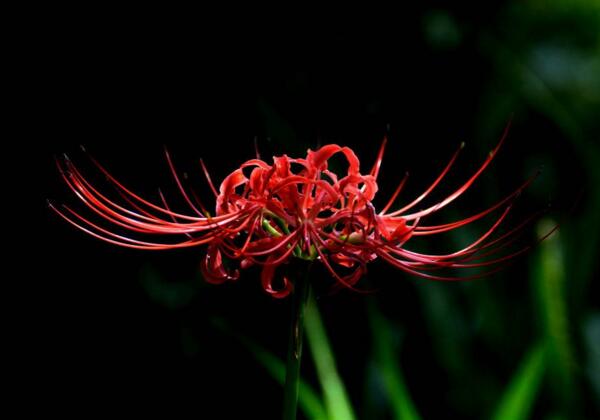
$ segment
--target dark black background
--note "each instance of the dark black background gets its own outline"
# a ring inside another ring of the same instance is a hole
[[[488,34],[509,39],[512,21],[502,17],[504,4],[483,9],[455,8],[449,11],[462,30],[458,47],[436,46],[423,28],[428,16],[438,9],[430,5],[377,15],[369,24],[342,19],[291,23],[292,16],[263,23],[249,19],[215,21],[207,15],[197,22],[147,20],[142,17],[100,19],[92,15],[77,19],[53,15],[28,34],[22,98],[31,114],[25,130],[40,159],[33,171],[39,191],[35,205],[43,227],[26,249],[22,278],[30,304],[24,307],[27,366],[32,368],[23,388],[52,409],[85,416],[98,411],[121,412],[193,410],[199,418],[223,418],[260,413],[261,418],[276,418],[280,410],[281,390],[238,342],[214,327],[210,320],[222,318],[281,357],[285,354],[288,302],[274,300],[261,291],[256,271],[249,269],[235,285],[211,286],[204,284],[197,268],[204,249],[150,253],[114,248],[72,229],[47,209],[45,199],[75,204],[76,198],[63,186],[53,159],[65,152],[89,174],[95,173],[78,145],[84,146],[129,187],[156,200],[158,186],[175,198],[177,194],[162,154],[166,144],[182,171],[187,171],[202,197],[212,198],[198,168],[197,159],[203,157],[216,183],[254,154],[255,138],[264,159],[276,154],[302,155],[307,148],[332,142],[352,147],[368,169],[385,134],[390,141],[380,178],[380,207],[407,169],[412,173],[406,197],[413,197],[425,188],[462,140],[468,144],[459,166],[438,198],[467,176],[493,147],[512,115],[514,127],[497,163],[473,193],[458,202],[454,216],[483,207],[508,192],[543,163],[550,170],[524,199],[514,218],[554,203],[554,218],[563,220],[588,179],[573,147],[554,121],[521,99],[505,107],[485,108],[490,95],[502,102],[515,86],[497,84],[497,62],[487,57],[481,44]],[[481,418],[482,406],[446,397],[453,381],[436,354],[417,291],[423,284],[377,262],[373,264],[365,284],[381,289],[375,297],[385,312],[399,323],[405,340],[402,358],[412,393],[425,418],[438,418],[448,412],[461,417]],[[336,351],[338,367],[360,414],[370,336],[362,295],[345,292],[319,300]],[[514,323],[528,314],[527,258],[487,281],[507,310],[502,325]],[[505,381],[520,358],[519,342],[530,340],[534,326],[522,325],[499,353],[488,344],[477,342],[468,350],[480,369],[489,368],[493,380]],[[146,280],[149,272],[159,275],[165,291],[180,288],[183,299],[165,302]],[[461,284],[445,285],[462,300]],[[314,380],[311,363],[305,362],[305,374]],[[588,192],[578,213],[586,209]],[[477,382],[465,384],[467,394]],[[584,133],[591,139],[597,130]]]

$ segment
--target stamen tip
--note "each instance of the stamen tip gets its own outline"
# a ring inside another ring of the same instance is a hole
[[[80,144],[79,147],[81,150],[82,151],[85,153],[87,153],[87,151],[84,145],[82,144]]]
[[[460,144],[460,148],[461,150],[465,148],[464,147],[466,146],[466,144],[463,140]]]
[[[257,159],[261,159],[261,158],[258,146],[258,140],[257,136],[254,136],[253,141],[254,145],[255,153]]]

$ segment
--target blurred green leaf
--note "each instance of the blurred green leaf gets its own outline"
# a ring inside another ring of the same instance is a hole
[[[434,344],[434,350],[437,358],[450,373],[451,377],[462,377],[472,369],[466,353],[468,327],[461,307],[456,301],[456,296],[446,285],[433,282],[419,284],[418,291],[420,295],[420,302],[427,322],[427,326]]]
[[[423,23],[423,27],[425,38],[432,47],[442,49],[452,49],[457,47],[460,43],[462,39],[462,34],[459,26],[452,15],[448,11],[442,10],[431,10],[424,16]]]
[[[252,354],[255,358],[279,384],[283,386],[285,381],[285,363],[279,358],[250,338],[240,333],[233,331],[223,320],[217,319],[213,319],[213,323],[217,328],[240,341]],[[299,386],[299,394],[298,401],[299,407],[304,413],[307,418],[315,420],[327,420],[328,418],[321,399],[316,392],[311,386],[301,379]]]
[[[481,37],[482,47],[507,80],[501,83],[514,86],[520,98],[512,98],[517,102],[508,104],[509,108],[518,104],[527,103],[531,108],[544,115],[551,121],[555,123],[572,144],[587,173],[589,185],[598,185],[600,181],[600,151],[597,138],[590,138],[585,122],[593,125],[597,120],[596,106],[583,106],[584,111],[591,110],[591,113],[576,111],[576,106],[584,103],[580,91],[594,92],[597,100],[600,83],[600,74],[597,70],[600,47],[600,31],[596,30],[600,22],[599,8],[591,6],[593,2],[582,1],[576,4],[582,9],[577,12],[591,21],[591,26],[595,28],[595,46],[581,53],[590,64],[585,67],[593,67],[589,72],[593,76],[585,83],[583,88],[571,93],[575,99],[569,97],[568,92],[558,92],[556,86],[542,74],[541,69],[535,67],[535,60],[530,59],[539,53],[540,44],[534,43],[512,45],[488,33]],[[576,257],[577,261],[571,268],[574,294],[582,296],[597,262],[597,251],[600,241],[600,235],[588,233],[600,231],[600,195],[595,191],[591,191],[588,204],[582,217],[572,223],[579,244]],[[576,67],[581,74],[580,67],[572,64],[568,67]],[[561,19],[560,13],[554,18]]]
[[[305,330],[310,351],[315,363],[318,377],[323,391],[327,412],[331,420],[351,420],[356,418],[350,403],[345,387],[338,374],[335,363],[335,357],[326,334],[314,297],[310,296],[305,317]]]
[[[497,420],[519,420],[528,418],[539,390],[546,367],[545,350],[544,344],[538,342],[528,353],[515,373],[503,395],[492,419]]]
[[[375,356],[375,361],[383,378],[384,387],[392,407],[394,418],[400,420],[418,420],[420,417],[413,402],[406,386],[399,362],[398,363],[399,354],[394,342],[392,334],[392,327],[379,311],[373,303],[369,307],[369,316],[371,328],[373,335],[373,341]]]
[[[587,372],[586,372],[593,390],[595,392],[598,408],[600,411],[600,312],[596,312],[589,316],[583,326],[583,332],[588,363]]]
[[[162,278],[160,274],[156,269],[149,265],[145,265],[141,270],[140,275],[140,282],[151,300],[170,309],[177,309],[188,305],[192,300],[196,294],[198,287],[198,283],[192,280],[186,281],[170,282]]]
[[[534,285],[535,295],[538,301],[539,318],[542,324],[543,333],[548,345],[549,372],[552,377],[551,381],[556,399],[563,404],[564,408],[570,404],[575,396],[575,382],[573,378],[573,358],[564,287],[566,278],[560,233],[556,232],[540,244],[538,253],[534,263]],[[548,218],[539,222],[538,231],[541,237],[553,228],[556,223]]]

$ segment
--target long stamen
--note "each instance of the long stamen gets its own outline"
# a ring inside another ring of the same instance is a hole
[[[158,192],[162,202],[166,209],[170,211],[170,209],[167,203],[166,199],[163,194],[161,189],[159,187]],[[177,219],[173,216],[171,216],[173,222],[175,223],[179,223]],[[189,233],[185,233],[186,236],[191,239],[192,237]]]
[[[488,156],[484,162],[471,178],[453,193],[441,202],[436,205],[424,210],[405,216],[407,220],[425,215],[433,211],[436,211],[444,207],[458,197],[468,189],[488,166],[496,155],[498,151],[503,144],[508,134],[510,126],[510,121],[506,127],[500,140],[496,147],[489,152]],[[406,208],[400,210],[400,212],[408,209]]]
[[[140,203],[164,214],[171,214],[181,219],[192,221],[206,220],[203,216],[202,218],[176,213],[172,213],[157,205],[144,199],[127,188],[121,183],[92,156],[87,154],[89,158],[96,167],[106,176],[108,180],[126,194]],[[77,172],[75,165],[71,162],[69,162],[71,167]],[[86,179],[82,176],[80,176],[82,180]],[[92,189],[91,185],[87,185]]]
[[[427,190],[409,204],[389,214],[391,216],[399,215],[408,210],[412,208],[419,203],[429,195],[433,191],[446,175],[449,171],[453,165],[457,158],[460,152],[464,147],[464,143],[461,143],[460,147],[454,154],[449,162],[444,169]]]
[[[384,215],[388,209],[392,206],[396,199],[399,194],[403,188],[408,178],[408,172],[406,172],[405,175],[400,182],[393,194],[390,198],[388,202],[379,214]]]
[[[211,189],[215,197],[218,197],[218,193],[213,183],[209,173],[202,158],[199,161],[204,174]]]
[[[538,177],[539,171],[532,176],[514,191],[503,199],[487,209],[474,215],[458,221],[441,225],[433,226],[421,226],[414,235],[427,235],[436,234],[448,231],[467,225],[484,217],[494,211],[508,202],[514,201],[522,192],[527,187]]]
[[[194,210],[200,217],[205,215],[193,204],[185,190],[178,176],[169,153],[165,146],[164,150],[168,164],[175,181],[184,199],[193,211]]]
[[[380,147],[377,158],[370,172],[371,175],[376,179],[377,179],[381,165],[383,157],[383,156],[387,142],[387,136],[385,136]]]

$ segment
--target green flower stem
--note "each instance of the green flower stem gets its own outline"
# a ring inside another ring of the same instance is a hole
[[[310,291],[310,263],[307,264],[305,273],[296,279],[294,291],[292,295],[292,314],[291,318],[285,381],[284,392],[283,420],[296,420],[302,349],[304,330],[304,322],[306,305]]]
[[[262,218],[262,226],[265,231],[271,235],[275,237],[280,237],[283,235],[274,228],[271,224],[269,220],[271,219],[279,226],[286,235],[291,234],[288,228],[285,224],[283,220],[279,218],[271,212],[265,212],[265,214],[269,216],[270,219]],[[295,257],[299,257],[305,259],[309,258],[303,258],[301,249],[297,244],[293,252]]]

